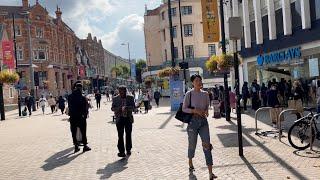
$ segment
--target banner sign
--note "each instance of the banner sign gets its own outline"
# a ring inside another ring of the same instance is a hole
[[[134,78],[136,77],[136,65],[137,64],[133,63],[131,65],[131,77]]]
[[[6,69],[14,69],[15,67],[15,63],[13,43],[12,41],[2,41],[2,46],[3,62],[3,68]]]
[[[183,89],[183,81],[181,81],[172,77],[170,79],[170,97],[171,107],[171,111],[177,111],[179,109],[180,105],[183,101],[184,96]]]
[[[262,54],[257,57],[257,63],[260,67],[261,66],[269,64],[277,64],[292,60],[301,58],[302,55],[300,46],[296,48],[292,48],[285,50],[268,54]]]
[[[204,38],[204,42],[206,43],[215,42],[219,42],[220,40],[220,33],[219,22],[218,9],[218,5],[217,0],[210,1],[206,0],[201,0],[202,10],[203,31]]]

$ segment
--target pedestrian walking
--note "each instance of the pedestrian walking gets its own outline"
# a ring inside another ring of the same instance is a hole
[[[220,103],[219,105],[220,107],[220,111],[221,117],[225,117],[225,109],[224,102],[225,104],[224,99],[225,99],[224,96],[224,88],[225,87],[221,86],[219,88],[219,95],[218,99]]]
[[[25,106],[27,107],[29,114],[30,117],[32,114],[32,107],[34,103],[34,100],[33,95],[32,97],[30,93],[28,93],[28,94],[25,98]]]
[[[159,102],[161,95],[158,89],[154,92],[154,97],[157,107],[159,107]]]
[[[262,83],[261,90],[261,94],[260,92],[262,101],[263,108],[264,107],[268,106],[267,105],[267,91],[268,89],[265,85],[265,83]]]
[[[250,90],[252,103],[252,109],[256,111],[258,109],[259,109],[261,103],[260,98],[260,87],[257,83],[257,80],[254,80],[252,83]]]
[[[95,98],[97,106],[97,109],[100,109],[101,103],[101,97],[102,99],[101,94],[98,90],[95,94]]]
[[[51,95],[49,99],[48,98],[48,103],[51,109],[51,112],[54,113],[55,112],[56,104],[55,98]]]
[[[106,92],[107,101],[110,101],[110,95],[108,89]]]
[[[232,91],[231,87],[229,87],[229,97],[230,107],[232,111],[233,109],[236,110],[236,96],[235,92]]]
[[[45,95],[41,95],[41,98],[39,100],[39,104],[42,110],[43,114],[45,113],[45,109],[47,101],[47,99],[43,96]]]
[[[213,99],[214,99],[212,90],[208,90],[210,102],[209,104],[210,108],[212,107],[212,103]]]
[[[61,111],[62,114],[64,114],[65,106],[65,99],[61,96],[59,96],[59,98],[57,102],[58,106],[58,107]]]
[[[244,111],[247,111],[247,101],[249,97],[250,99],[250,95],[248,87],[248,82],[244,82],[242,89],[242,93],[243,105]]]
[[[149,99],[150,101],[149,93],[148,92],[144,92],[143,95],[143,101],[145,109],[145,113],[148,113],[149,107]]]
[[[116,120],[116,124],[118,135],[118,145],[117,145],[119,153],[118,154],[119,157],[124,157],[126,156],[125,151],[126,150],[128,156],[132,155],[131,154],[132,144],[132,125],[134,121],[132,113],[134,109],[135,105],[133,96],[129,95],[127,95],[127,90],[125,86],[121,86],[117,89],[119,89],[119,95],[113,98],[111,110],[114,111]],[[124,134],[124,130],[126,134],[126,145],[124,145],[124,140],[123,138]]]
[[[218,177],[213,174],[212,169],[213,161],[211,152],[213,148],[210,142],[210,138],[209,127],[207,119],[208,115],[209,103],[210,100],[207,92],[202,90],[202,77],[199,75],[192,75],[191,80],[194,88],[186,93],[183,104],[183,112],[193,114],[190,122],[187,127],[188,139],[188,149],[189,167],[189,171],[192,172],[194,171],[193,159],[195,155],[196,145],[197,147],[197,141],[198,135],[200,135],[207,166],[208,166],[209,176],[211,180]]]
[[[80,80],[74,85],[74,89],[71,95],[69,95],[68,100],[68,104],[70,120],[70,127],[72,135],[73,143],[75,147],[74,153],[75,152],[76,153],[80,150],[79,145],[80,145],[78,141],[77,140],[77,128],[79,128],[82,136],[82,142],[80,142],[84,145],[83,150],[83,152],[90,151],[91,149],[87,144],[86,129],[87,131],[87,124],[86,120],[88,116],[88,106],[87,99],[82,94],[82,89],[83,87]]]
[[[267,93],[267,98],[268,106],[273,108],[270,111],[270,116],[272,121],[273,127],[276,127],[276,124],[278,120],[278,115],[279,115],[281,111],[279,99],[280,95],[280,93],[277,88],[277,85],[272,83],[271,88]]]

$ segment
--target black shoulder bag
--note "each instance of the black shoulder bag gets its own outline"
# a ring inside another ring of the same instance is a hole
[[[188,113],[183,112],[182,107],[183,109],[183,103],[181,103],[179,108],[175,116],[176,119],[184,123],[188,123],[190,122],[193,115],[194,114]],[[188,108],[194,109],[193,108],[191,105],[191,91],[190,93],[190,99]]]

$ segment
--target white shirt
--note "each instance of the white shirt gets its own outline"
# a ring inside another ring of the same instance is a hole
[[[46,102],[47,102],[46,98],[40,98],[39,100],[40,106],[46,106]]]

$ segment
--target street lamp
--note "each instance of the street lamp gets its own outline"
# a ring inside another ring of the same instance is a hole
[[[127,45],[128,51],[128,59],[130,68],[129,66],[129,74],[130,72],[129,76],[131,80],[131,63],[130,50],[130,46],[129,42],[127,43],[123,43],[120,45],[124,46]]]

